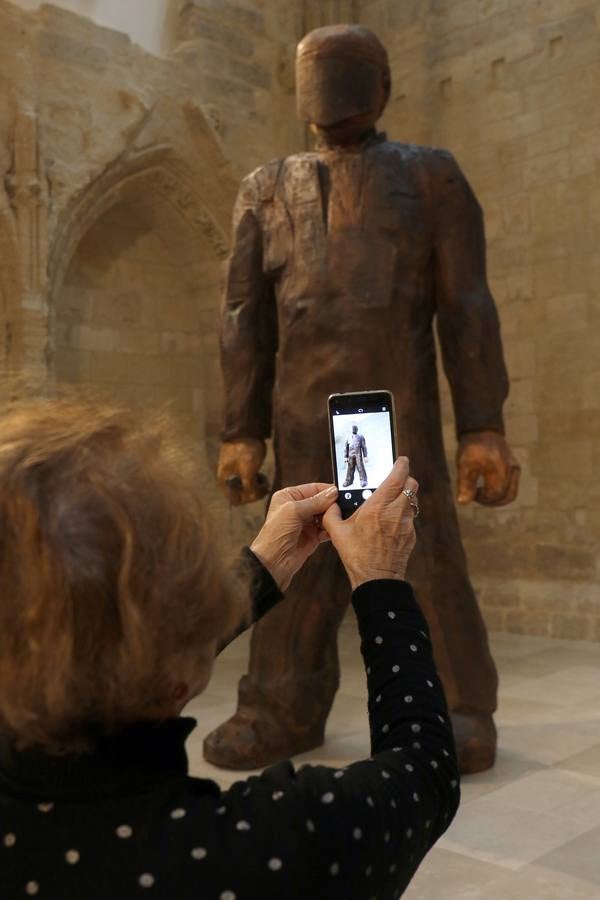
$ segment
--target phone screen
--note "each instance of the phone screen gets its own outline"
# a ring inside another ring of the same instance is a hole
[[[387,390],[333,395],[329,399],[329,416],[334,478],[339,491],[338,502],[345,518],[351,515],[380,485],[392,469],[396,454],[395,429],[392,395]]]

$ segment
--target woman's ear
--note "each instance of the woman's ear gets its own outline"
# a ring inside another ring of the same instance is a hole
[[[178,682],[174,687],[172,693],[172,701],[178,704],[183,703],[188,696],[189,692],[189,689],[187,684],[183,682]]]

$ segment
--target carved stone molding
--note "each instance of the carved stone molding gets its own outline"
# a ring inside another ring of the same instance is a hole
[[[12,164],[4,179],[6,194],[0,206],[1,250],[6,259],[2,261],[0,280],[3,303],[2,329],[0,353],[5,374],[19,374],[23,383],[44,379],[47,370],[48,310],[46,297],[47,269],[48,194],[46,177],[40,162],[37,115],[33,109],[17,108],[11,138]]]
[[[18,262],[18,241],[14,211],[9,200],[8,175],[0,180],[0,309],[4,310],[16,303],[21,291],[21,283]]]
[[[46,281],[47,257],[47,219],[48,201],[47,182],[40,168],[37,133],[37,118],[34,112],[29,110],[18,110],[14,132],[14,157],[13,168],[7,177],[8,196],[14,213],[23,288],[25,292],[25,304],[37,307],[41,303]]]
[[[165,196],[192,225],[200,230],[219,259],[225,258],[228,252],[228,241],[198,196],[199,177],[176,154],[170,145],[158,145],[124,155],[109,166],[80,193],[63,214],[52,243],[49,256],[50,296],[56,297],[61,288],[69,265],[82,238],[102,215],[126,197],[137,192],[157,191]]]
[[[191,224],[200,228],[218,258],[222,260],[228,256],[228,246],[224,237],[204,206],[198,200],[194,192],[177,175],[165,168],[160,167],[152,171],[153,184],[160,193],[164,195]]]

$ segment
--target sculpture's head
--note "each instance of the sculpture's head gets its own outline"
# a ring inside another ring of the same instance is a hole
[[[299,116],[328,144],[349,144],[357,141],[371,130],[381,115],[389,98],[391,82],[389,62],[386,50],[375,34],[367,28],[357,25],[335,25],[316,29],[308,33],[298,45],[296,63],[297,104]]]
[[[357,434],[358,432],[358,425],[354,424],[352,426],[352,432],[353,434]]]

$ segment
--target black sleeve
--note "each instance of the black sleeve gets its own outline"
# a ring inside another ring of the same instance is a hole
[[[372,757],[337,770],[322,766],[306,766],[295,772],[289,761],[266,770],[261,776],[233,786],[229,798],[247,806],[248,816],[260,810],[262,821],[268,812],[268,833],[261,837],[275,855],[283,860],[289,877],[278,896],[334,900],[390,900],[401,895],[428,851],[452,821],[459,803],[459,778],[452,732],[443,690],[434,666],[427,625],[408,584],[396,581],[376,581],[360,586],[352,597],[358,620],[368,681],[368,702]]]
[[[250,615],[248,619],[241,622],[237,628],[219,643],[217,650],[217,655],[238,636],[263,616],[282,599],[283,595],[270,573],[249,548],[244,547],[237,565],[243,573],[244,579],[248,579],[250,586]]]

